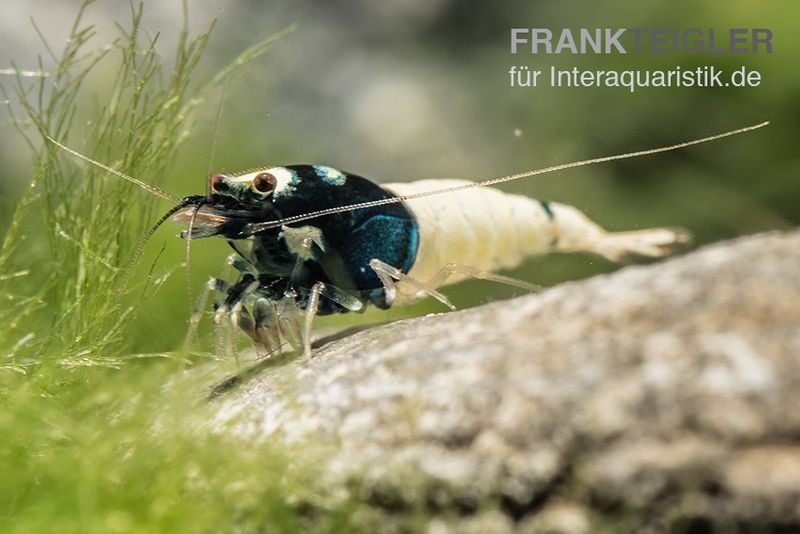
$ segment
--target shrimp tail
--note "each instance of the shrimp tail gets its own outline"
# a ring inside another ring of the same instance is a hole
[[[623,262],[634,257],[644,257],[659,258],[670,255],[683,245],[691,242],[691,236],[686,230],[675,228],[654,228],[633,231],[615,232],[608,232],[593,244],[592,251],[614,262]]]

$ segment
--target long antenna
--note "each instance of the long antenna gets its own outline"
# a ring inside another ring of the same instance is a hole
[[[190,268],[191,252],[192,235],[197,216],[202,204],[203,203],[198,203],[194,209],[190,218],[186,232],[185,263],[185,283],[187,290],[187,294],[190,301],[190,305],[193,305],[193,293],[191,287],[191,272]]]
[[[761,123],[697,139],[661,147],[616,155],[595,158],[528,171],[488,180],[437,189],[366,202],[319,210],[275,220],[258,223],[251,223],[245,226],[243,233],[250,234],[265,230],[320,217],[339,213],[401,202],[414,199],[460,191],[480,187],[485,187],[552,172],[596,164],[633,158],[667,152],[721,139],[755,130],[768,125],[769,120]]]
[[[72,149],[57,141],[49,136],[44,135],[49,141],[63,150],[79,158],[104,170],[138,186],[149,193],[174,203],[178,203],[180,199],[154,186],[125,174],[111,167],[82,154]]]
[[[126,268],[127,273],[123,279],[122,286],[126,287],[133,273],[133,268],[141,256],[144,250],[146,244],[160,226],[165,222],[173,215],[188,205],[189,205],[186,201],[181,201],[166,213],[146,232],[137,245],[128,262],[127,269]]]
[[[211,186],[211,182],[212,170],[217,142],[219,125],[220,125],[223,108],[228,81],[228,78],[226,78],[221,90],[220,100],[215,118],[212,136],[206,179],[206,198],[210,197],[212,193]]]

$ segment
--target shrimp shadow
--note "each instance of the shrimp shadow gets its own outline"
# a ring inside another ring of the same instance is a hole
[[[251,365],[232,375],[228,376],[209,388],[208,393],[206,397],[208,401],[213,401],[246,383],[267,370],[282,367],[290,364],[301,358],[301,351],[293,350],[276,354],[268,354]],[[316,351],[333,342],[341,340],[363,331],[387,324],[392,321],[384,321],[370,324],[350,327],[317,339],[312,342],[312,349]]]

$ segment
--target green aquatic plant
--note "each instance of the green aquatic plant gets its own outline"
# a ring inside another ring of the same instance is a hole
[[[2,87],[9,110],[32,154],[32,177],[7,226],[0,250],[0,429],[0,516],[4,532],[98,532],[298,530],[310,526],[334,531],[349,524],[353,511],[345,502],[330,506],[307,488],[312,471],[292,472],[285,453],[268,444],[247,446],[208,427],[212,409],[206,400],[207,387],[217,379],[221,368],[195,365],[186,353],[140,354],[130,329],[141,303],[152,297],[171,270],[158,268],[153,258],[131,267],[139,242],[162,206],[130,184],[72,159],[46,140],[49,135],[131,175],[153,177],[154,183],[166,175],[198,112],[216,95],[215,90],[292,28],[257,43],[205,81],[196,81],[196,70],[212,29],[192,37],[184,24],[173,59],[164,60],[158,51],[158,35],[148,37],[141,27],[142,5],[132,6],[130,21],[111,44],[97,49],[93,42],[97,29],[84,22],[89,1],[79,10],[62,53],[45,43],[47,53],[38,67],[46,76],[28,77],[19,67]],[[186,325],[184,316],[163,327],[181,336]],[[315,515],[304,512],[313,501]]]

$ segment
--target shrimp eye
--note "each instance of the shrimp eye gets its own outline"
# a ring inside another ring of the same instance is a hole
[[[223,174],[217,174],[212,177],[210,182],[211,190],[215,193],[221,193],[225,192],[229,190],[229,186],[226,181],[226,176]]]
[[[277,180],[274,175],[265,172],[257,175],[255,177],[252,184],[254,189],[259,192],[263,194],[269,193],[273,191],[277,185]]]

